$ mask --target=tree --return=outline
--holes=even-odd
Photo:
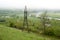
[[[46,31],[46,27],[50,27],[50,19],[48,18],[47,11],[45,11],[41,16],[41,20],[43,28],[44,33],[44,35]]]

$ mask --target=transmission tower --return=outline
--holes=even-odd
[[[27,14],[27,7],[25,6],[24,12],[24,16],[23,27],[24,29],[23,30],[26,28],[28,31],[28,25]]]

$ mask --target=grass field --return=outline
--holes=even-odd
[[[0,40],[60,40],[58,39],[53,37],[45,36],[45,37],[42,35],[38,35],[34,33],[29,32],[31,33],[29,33],[25,31],[21,32],[23,31],[13,28],[7,27],[4,25],[0,25]]]

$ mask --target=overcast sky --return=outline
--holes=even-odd
[[[60,9],[60,0],[0,0],[0,8],[24,8],[25,5],[27,5],[27,7],[33,9],[31,8],[35,9],[33,8],[42,9]]]

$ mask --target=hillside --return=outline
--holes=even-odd
[[[38,35],[33,33],[28,33],[24,31],[23,33],[22,31],[17,29],[4,26],[4,28],[1,24],[0,26],[0,40],[44,40],[44,37],[42,35]],[[46,40],[53,40],[53,39],[57,40],[57,39],[50,37],[45,37]]]

